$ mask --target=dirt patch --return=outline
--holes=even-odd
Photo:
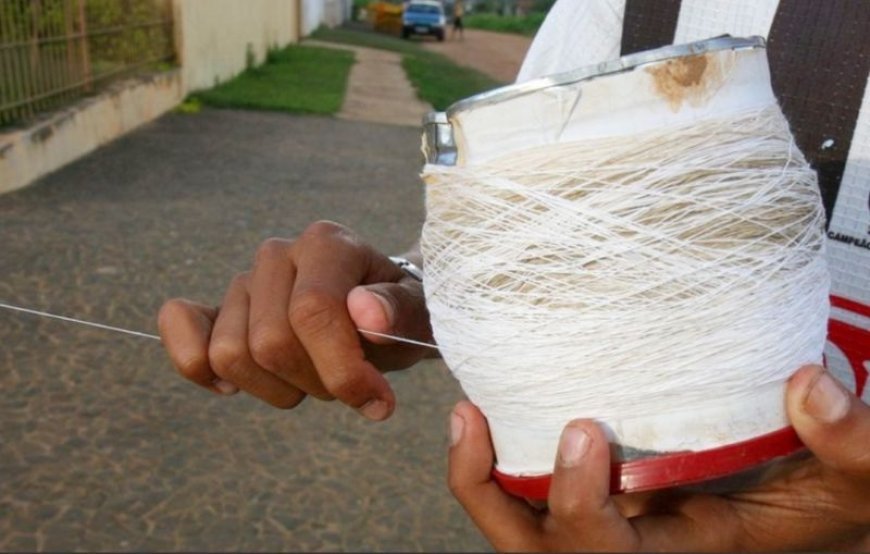
[[[505,84],[514,82],[533,38],[517,35],[472,29],[466,29],[462,37],[450,33],[445,42],[424,41],[422,45],[426,49],[443,54],[458,64],[474,68]]]

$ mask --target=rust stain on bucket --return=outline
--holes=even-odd
[[[720,62],[716,56],[711,54],[702,54],[669,60],[645,70],[653,76],[653,84],[655,92],[667,100],[671,108],[675,112],[679,110],[684,102],[688,102],[691,106],[696,107],[703,105],[720,87],[724,81],[722,68]]]

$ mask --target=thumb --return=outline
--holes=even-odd
[[[541,549],[534,541],[540,533],[540,527],[535,514],[525,502],[504,492],[492,476],[494,454],[486,419],[474,405],[467,401],[461,401],[455,407],[450,420],[450,448],[448,458],[448,484],[451,491],[480,530],[498,551],[536,551]]]
[[[870,479],[870,408],[847,390],[821,366],[804,366],[789,380],[786,397],[788,414],[792,424],[804,443],[824,464],[848,474]]]
[[[606,550],[611,551],[632,549],[639,544],[639,536],[627,519],[622,516],[610,493],[610,449],[607,438],[599,426],[591,420],[573,420],[564,428],[560,440],[548,498],[550,516],[566,529],[574,529],[576,535],[585,537],[582,549]]]
[[[347,299],[348,311],[352,320],[359,329],[377,333],[386,334],[428,343],[432,343],[432,333],[421,282],[406,277],[397,283],[380,283],[355,287],[349,293]],[[364,334],[366,339],[375,344],[393,344],[397,341],[390,338]]]

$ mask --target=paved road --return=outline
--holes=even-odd
[[[514,82],[527,51],[532,42],[532,38],[514,34],[499,33],[473,29],[465,29],[463,40],[459,40],[459,34],[451,39],[449,30],[445,42],[439,42],[428,40],[423,41],[423,47],[447,56],[459,64],[472,67],[506,84]]]
[[[390,377],[401,402],[396,415],[384,424],[367,423],[340,405],[307,401],[292,413],[273,410],[245,397],[218,398],[185,383],[171,371],[158,343],[0,311],[0,551],[13,550],[476,550],[487,548],[444,487],[447,414],[460,392],[445,370],[432,362]],[[248,267],[254,247],[268,235],[293,236],[315,217],[345,221],[387,252],[399,251],[412,241],[423,218],[417,129],[264,113],[207,110],[197,116],[168,115],[19,192],[0,197],[0,300],[143,330],[153,330],[156,311],[164,298],[181,295],[216,304],[231,275]]]

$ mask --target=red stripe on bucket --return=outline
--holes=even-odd
[[[703,451],[671,453],[653,457],[611,464],[611,494],[643,491],[685,485],[727,476],[779,457],[790,455],[802,449],[803,445],[792,426],[748,440]],[[529,477],[513,476],[493,470],[493,477],[504,490],[514,495],[532,500],[546,500],[549,491],[551,475]]]

